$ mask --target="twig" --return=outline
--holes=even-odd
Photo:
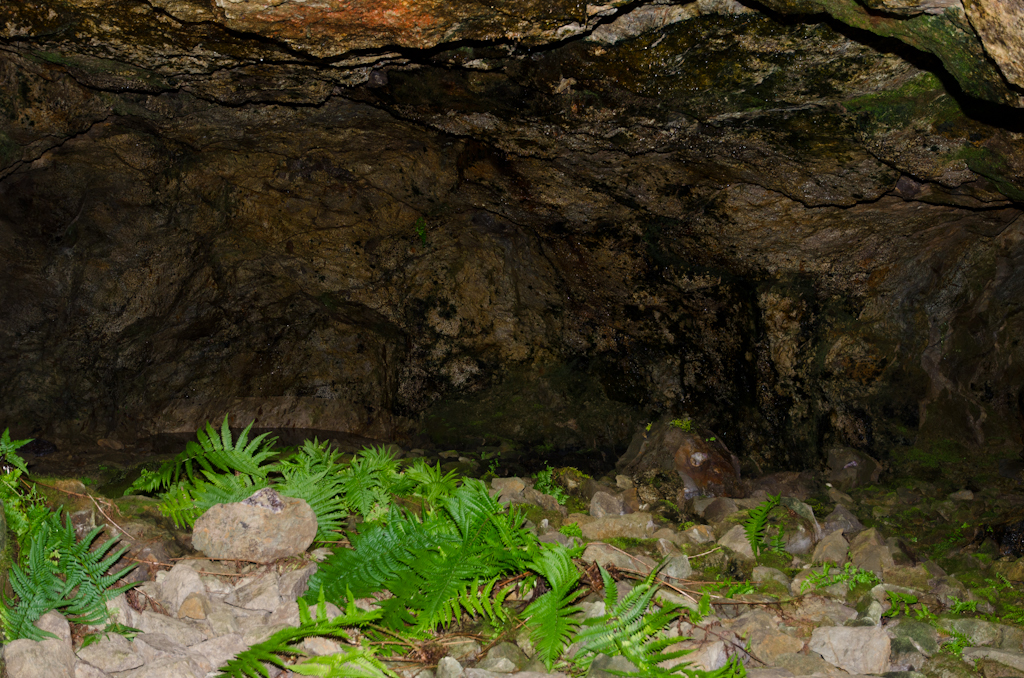
[[[91,499],[93,503],[107,521],[127,537],[130,541],[134,542],[135,538],[123,528],[114,521],[100,506],[94,497],[90,495],[86,495]]]
[[[722,549],[722,546],[717,546],[708,550],[708,551],[690,556],[688,556],[688,559],[694,559],[708,555],[714,552]]]
[[[149,565],[154,565],[168,568],[172,568],[174,566],[170,563],[166,563],[156,560],[147,560],[138,558],[128,557],[126,559],[132,562]],[[196,570],[197,574],[202,574],[214,576],[219,576],[242,577],[252,576],[252,573],[242,573],[236,574],[230,573],[214,572],[202,570]],[[175,559],[179,561],[183,559]]]

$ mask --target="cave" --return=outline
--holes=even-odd
[[[722,440],[746,474],[821,468],[830,449],[851,448],[891,465],[974,483],[1018,471],[1024,431],[1024,38],[1018,4],[983,0],[799,0],[575,3],[354,0],[26,0],[0,5],[0,352],[0,425],[86,459],[101,441],[130,458],[148,438],[188,433],[229,413],[232,425],[330,432],[440,450],[515,445],[535,460],[598,458],[612,465],[644,426],[662,417],[688,417]]]

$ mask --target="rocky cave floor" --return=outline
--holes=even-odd
[[[423,456],[465,476],[484,478],[501,504],[519,504],[542,541],[573,542],[559,528],[575,522],[587,546],[579,566],[603,565],[615,576],[621,594],[663,561],[661,598],[695,610],[670,626],[692,668],[717,669],[738,654],[751,677],[770,678],[856,674],[939,678],[1024,676],[1024,559],[1018,559],[1024,495],[1018,478],[1004,478],[972,491],[938,472],[931,482],[884,473],[881,482],[852,486],[842,469],[779,473],[745,481],[747,498],[697,497],[680,510],[668,501],[646,506],[631,479],[613,472],[595,479],[571,472],[550,474],[553,484],[535,477],[497,477],[503,448],[482,448],[471,458],[456,452],[397,451],[404,461]],[[92,475],[71,479],[41,478],[42,489],[72,512],[77,525],[116,524],[138,566],[133,576],[143,581],[134,593],[116,599],[121,621],[143,632],[131,642],[115,634],[85,648],[81,644],[87,628],[68,625],[58,613],[49,613],[39,622],[62,637],[76,678],[183,676],[213,676],[230,656],[299,621],[297,602],[322,550],[269,565],[227,563],[204,559],[191,548],[191,533],[176,529],[156,511],[156,500],[137,497],[102,500],[127,482],[98,452],[90,460]],[[433,656],[411,654],[388,666],[405,678],[492,678],[499,675],[537,676],[548,673],[521,628],[493,638],[469,621],[435,640]],[[767,536],[782,535],[788,554],[765,548],[756,557],[744,530],[752,512],[774,495],[781,503],[767,515]],[[596,660],[587,677],[604,678],[636,668],[620,657]],[[14,669],[8,657],[9,678],[50,677],[52,669],[40,664]],[[337,642],[313,637],[303,646],[311,655],[337,653]],[[584,615],[604,603],[599,589],[584,600]],[[37,474],[67,461],[38,459],[33,467]],[[565,506],[537,488],[556,493],[555,486],[570,494]],[[299,675],[267,664],[271,677]],[[697,613],[705,592],[711,604],[710,615]]]

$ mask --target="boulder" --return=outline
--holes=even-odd
[[[609,516],[618,516],[627,513],[626,507],[621,497],[603,491],[599,491],[594,494],[590,502],[590,513],[593,517],[598,518]]]
[[[272,489],[265,488],[242,502],[214,505],[197,520],[193,532],[193,547],[212,558],[233,559],[264,563],[303,553],[312,544],[317,528],[316,515],[304,500],[280,495]]]
[[[876,627],[831,627],[814,628],[808,648],[819,653],[825,661],[852,674],[882,674],[887,670],[890,651],[890,639],[883,629]]]
[[[882,469],[881,464],[866,454],[850,447],[833,447],[827,452],[828,480],[833,486],[843,491],[848,491],[877,481]]]
[[[742,492],[737,469],[728,450],[720,439],[710,431],[695,424],[691,421],[666,416],[636,437],[617,464],[620,472],[630,476],[638,487],[656,476],[673,481],[686,501],[700,495],[719,496],[740,496]]]

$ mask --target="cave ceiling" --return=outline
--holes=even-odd
[[[0,285],[0,354],[4,368],[0,412],[13,430],[74,443],[190,430],[229,411],[240,424],[336,430],[416,444],[455,446],[508,440],[547,448],[620,451],[642,424],[664,413],[687,413],[717,432],[752,471],[818,463],[829,446],[853,446],[884,458],[894,449],[936,446],[968,453],[1017,454],[1024,425],[1024,218],[1024,2],[938,0],[796,0],[609,3],[403,0],[27,0],[0,6],[0,238],[5,254]]]

